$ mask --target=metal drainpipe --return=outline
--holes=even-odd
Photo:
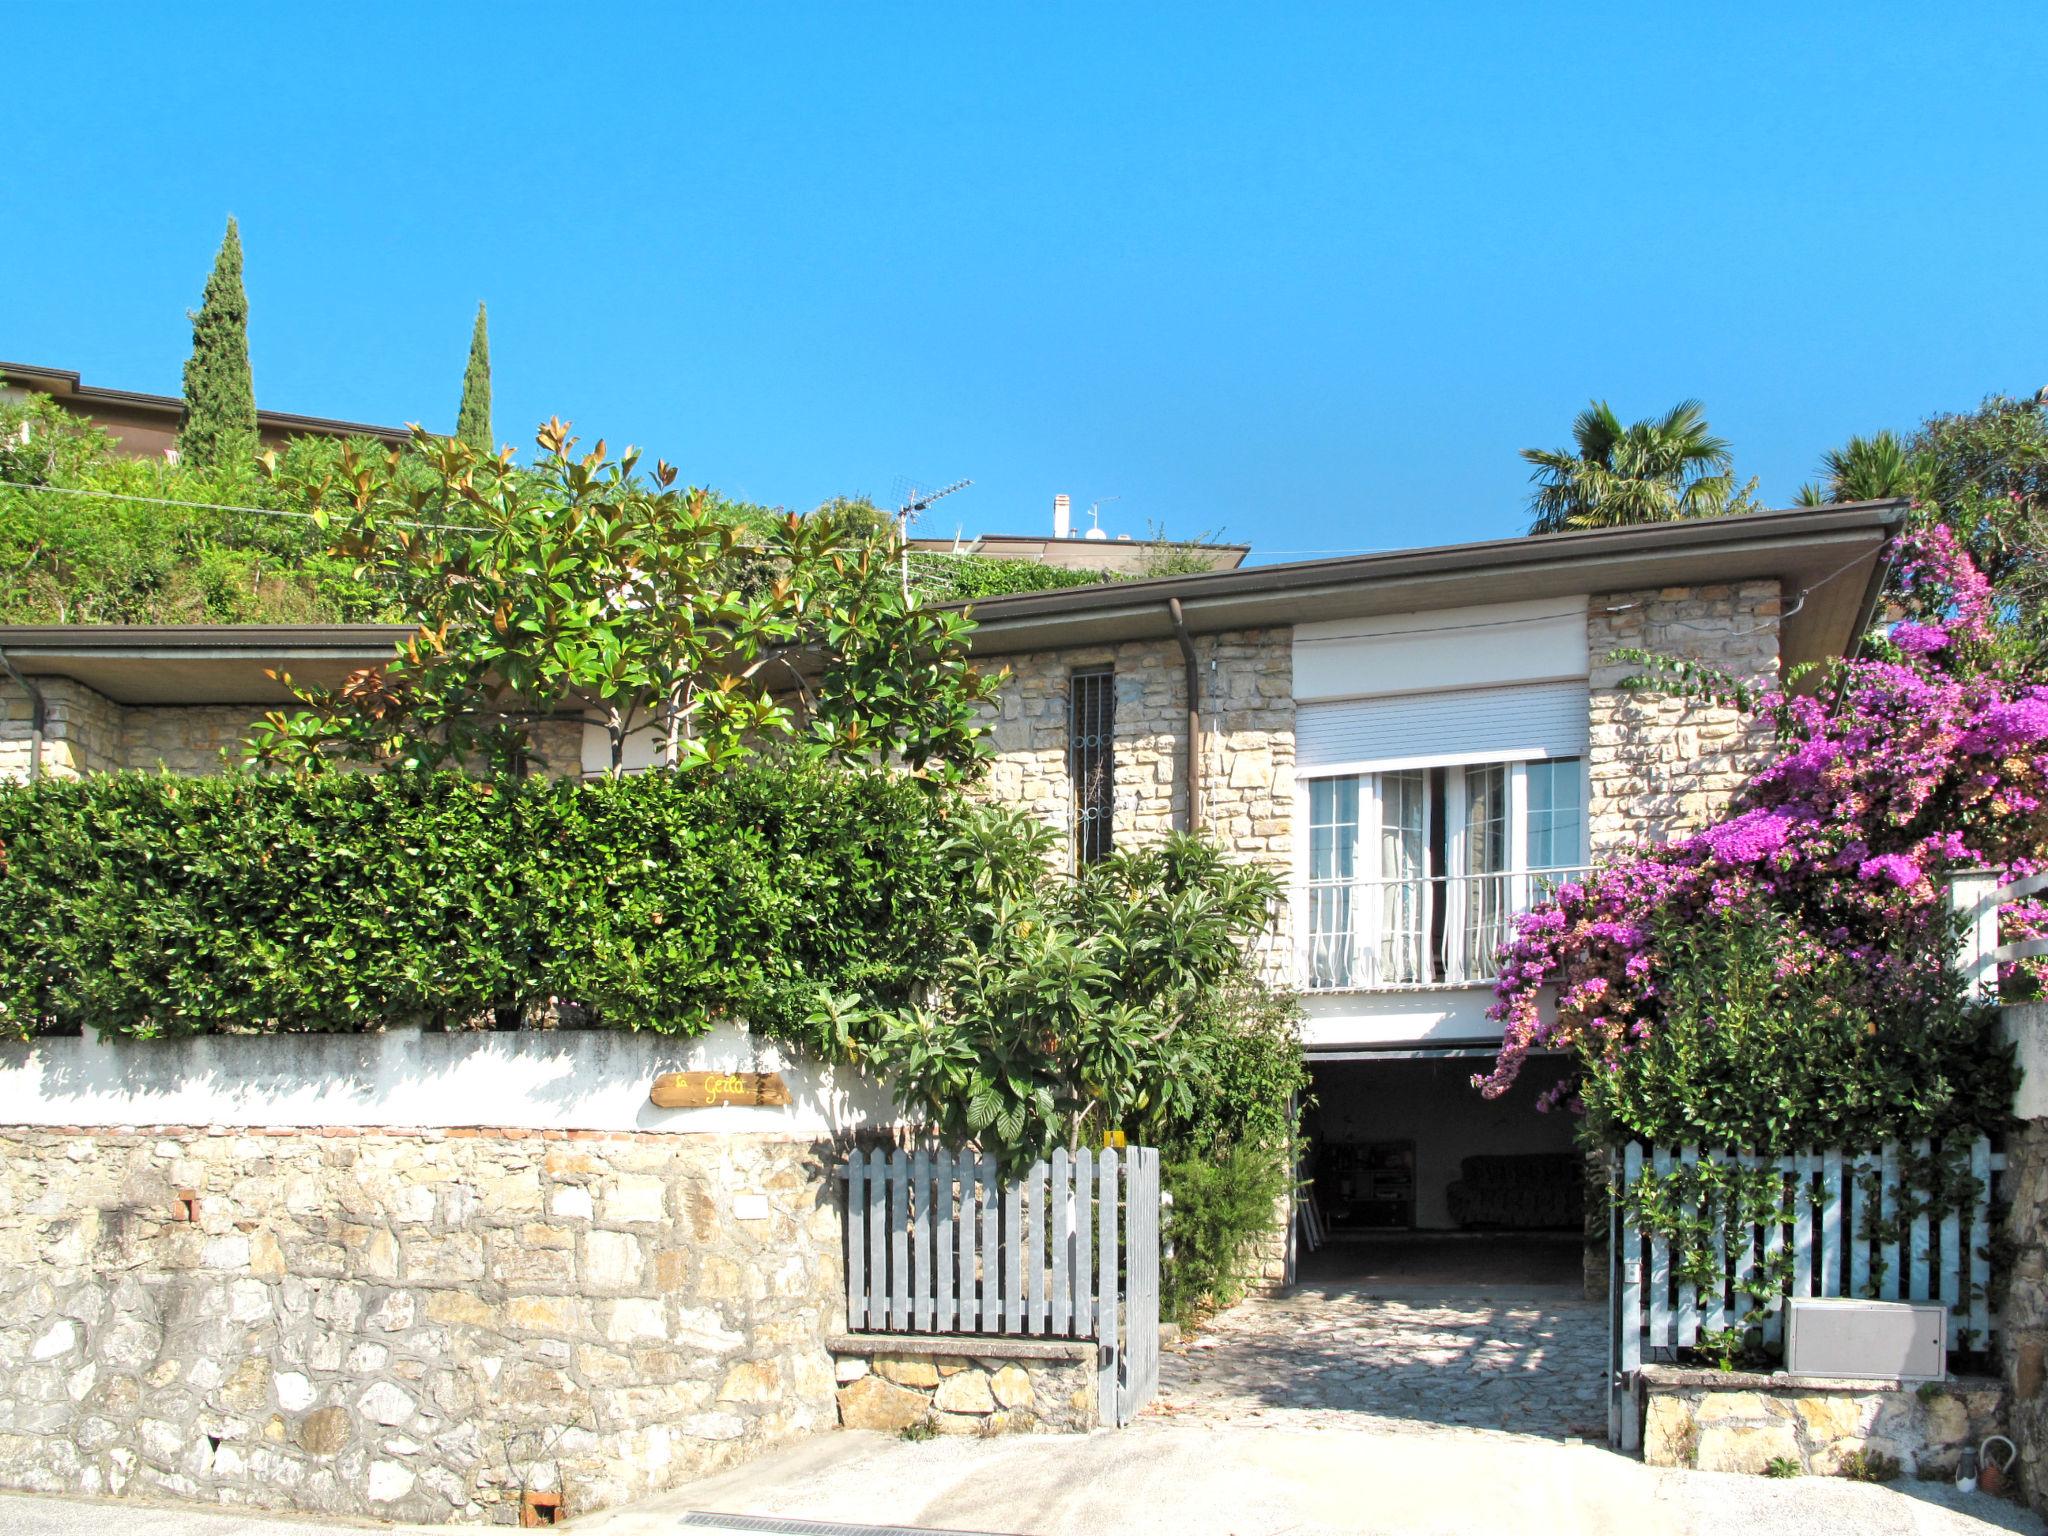
[[[1187,698],[1187,731],[1185,773],[1187,785],[1185,832],[1195,832],[1201,829],[1202,775],[1200,685],[1199,665],[1195,649],[1186,625],[1180,600],[1176,597],[1167,599],[1167,606],[1184,662]]]
[[[18,671],[4,651],[0,649],[0,667],[15,684],[23,689],[30,702],[31,714],[31,751],[29,767],[29,781],[32,786],[40,781],[46,725],[46,707],[44,697],[39,687],[31,682]]]

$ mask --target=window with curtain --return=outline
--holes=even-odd
[[[1463,983],[1491,980],[1515,916],[1582,865],[1584,836],[1582,762],[1577,757],[1406,769],[1308,779],[1309,839],[1305,984],[1312,988]]]

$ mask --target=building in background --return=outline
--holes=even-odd
[[[1064,493],[1054,497],[1053,528],[1051,535],[987,534],[949,538],[911,538],[910,548],[919,552],[965,554],[1035,563],[1058,568],[1132,577],[1239,568],[1251,551],[1245,544],[1132,538],[1129,534],[1110,535],[1092,522],[1086,530],[1073,527],[1070,497]]]
[[[0,399],[17,399],[30,394],[43,394],[68,413],[94,423],[115,439],[121,452],[137,458],[155,458],[174,451],[184,412],[181,397],[85,385],[77,372],[29,364],[0,361]],[[382,426],[258,408],[258,433],[265,447],[283,448],[291,438],[309,436],[339,439],[367,437],[398,447],[410,439],[405,426]]]

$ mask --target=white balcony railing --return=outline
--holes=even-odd
[[[1497,975],[1496,953],[1511,935],[1513,919],[1565,883],[1589,873],[1589,865],[1475,875],[1312,881],[1304,887],[1296,918],[1303,925],[1302,986],[1315,990],[1488,983]]]

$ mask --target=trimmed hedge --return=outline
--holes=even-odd
[[[802,1040],[814,1000],[828,990],[902,1001],[947,949],[954,901],[939,855],[951,800],[900,775],[757,762],[711,775],[653,774],[596,783],[482,781],[455,775],[177,778],[124,774],[0,787],[0,1030],[17,1035],[95,1029],[141,1038],[227,1031],[351,1031],[411,1020],[445,1027],[514,1020],[552,1002],[581,1007],[589,1024],[692,1035],[722,1017],[744,1017],[765,1032]]]

